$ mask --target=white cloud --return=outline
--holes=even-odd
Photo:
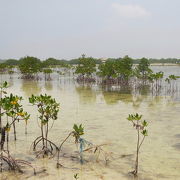
[[[131,4],[127,5],[123,5],[118,3],[114,3],[113,2],[112,7],[120,16],[130,18],[138,18],[150,16],[150,13],[144,8],[138,5],[133,5]]]

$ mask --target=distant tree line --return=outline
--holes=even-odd
[[[63,59],[61,60],[53,58],[49,58],[45,60],[41,60],[35,57],[32,57],[28,56],[26,57],[20,58],[19,60],[15,59],[0,60],[0,64],[3,65],[1,64],[12,66],[17,66],[21,64],[22,60],[23,59],[28,57],[28,59],[35,58],[39,60],[42,66],[52,66],[56,65],[65,66],[65,67],[69,65],[75,65],[80,63],[80,58],[73,59],[69,60],[65,60]],[[166,58],[156,59],[150,58],[148,59],[150,64],[157,63],[167,63],[180,64],[180,59],[174,58]],[[91,57],[95,62],[96,64],[100,64],[104,61],[101,59],[99,59]],[[118,61],[122,59],[123,58],[107,58],[106,61]],[[133,65],[134,64],[139,64],[141,59],[134,59],[132,58]]]

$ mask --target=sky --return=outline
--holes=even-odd
[[[96,58],[121,57],[128,55],[134,58],[148,57],[149,58],[180,58],[180,0],[0,0],[0,59],[19,58],[26,56],[34,56],[44,60],[49,57],[53,57],[59,59],[70,59],[80,57],[82,53]]]

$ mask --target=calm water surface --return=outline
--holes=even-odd
[[[15,180],[24,179],[73,180],[73,175],[79,173],[79,180],[127,180],[134,179],[127,173],[133,169],[135,159],[136,133],[130,123],[126,119],[128,114],[138,112],[150,123],[148,128],[149,134],[142,147],[140,157],[139,180],[159,180],[163,179],[176,180],[180,180],[180,98],[174,98],[167,96],[161,96],[153,97],[149,95],[137,95],[125,94],[115,91],[106,91],[96,85],[90,86],[81,86],[74,82],[72,77],[53,78],[55,80],[46,82],[42,81],[37,82],[18,79],[18,75],[14,75],[10,80],[8,75],[4,75],[1,79],[7,80],[11,85],[8,91],[25,97],[23,103],[26,111],[32,114],[28,126],[28,134],[24,135],[25,127],[23,122],[17,123],[17,142],[13,142],[13,137],[11,137],[10,150],[15,157],[30,161],[33,163],[37,171],[44,169],[47,171],[33,177],[33,172],[29,169],[23,174],[4,172],[0,174],[0,179]],[[71,130],[74,123],[78,124],[82,123],[85,128],[85,133],[84,138],[89,141],[95,144],[109,144],[104,146],[104,150],[112,153],[107,166],[104,162],[103,157],[97,162],[92,154],[85,154],[85,158],[86,162],[82,166],[77,159],[71,160],[70,155],[76,154],[76,147],[71,138],[64,147],[63,152],[68,156],[61,157],[61,161],[65,168],[56,169],[56,159],[36,159],[34,154],[30,150],[30,146],[32,142],[40,133],[37,123],[37,110],[28,103],[28,97],[32,94],[46,93],[53,96],[60,104],[60,110],[58,118],[50,132],[49,138],[58,144],[64,139]],[[157,71],[161,70],[167,72],[165,73],[180,75],[180,67],[153,67]]]

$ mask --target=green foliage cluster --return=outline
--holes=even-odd
[[[57,115],[59,110],[59,105],[56,101],[56,100],[46,94],[44,95],[40,94],[42,95],[36,96],[32,95],[29,99],[29,101],[32,105],[36,105],[38,107],[38,111],[40,114],[39,119],[41,120],[41,124],[44,125],[46,125],[49,121],[50,119],[55,120],[57,119]]]
[[[147,121],[143,120],[142,122],[142,115],[140,115],[137,113],[135,114],[129,114],[129,115],[127,119],[133,123],[133,127],[137,128],[135,129],[140,131],[141,131],[141,132],[143,136],[147,136],[148,134],[146,129],[145,129],[148,125]]]
[[[83,128],[81,123],[79,126],[76,124],[74,124],[73,129],[73,135],[75,138],[75,143],[78,143],[79,141],[80,136],[84,135],[84,126]]]
[[[14,131],[14,137],[16,141],[16,129],[15,125],[16,121],[20,121],[21,120],[25,121],[25,122],[27,126],[27,121],[29,120],[30,116],[27,112],[25,112],[21,104],[22,99],[23,100],[21,96],[13,95],[12,92],[9,96],[5,95],[8,93],[4,90],[8,87],[8,84],[5,80],[0,86],[1,91],[0,106],[0,130],[3,126],[3,122],[2,120],[4,116],[11,118],[11,122],[10,124],[7,120],[6,124],[6,128],[5,129],[9,131],[11,127],[11,125],[13,125]],[[3,94],[5,94],[4,98],[3,95]]]
[[[165,63],[163,64],[167,63],[178,64],[180,64],[180,59],[174,58],[163,58],[159,59],[151,58],[149,60],[151,64],[156,63]]]
[[[7,71],[8,66],[7,65],[3,63],[4,64],[0,64],[0,73],[3,73]]]
[[[58,60],[54,58],[49,58],[44,61],[42,61],[42,65],[43,67],[58,66],[65,67],[69,67],[68,62],[65,60]]]
[[[5,97],[1,99],[0,104],[0,105],[4,111],[2,114],[6,114],[8,117],[12,117],[13,119],[20,120],[22,118],[27,122],[28,118],[29,120],[30,115],[26,112],[24,112],[24,111],[21,104],[22,98],[21,96],[14,95],[11,93],[10,95]]]
[[[166,78],[165,81],[169,83],[172,81],[176,81],[179,77],[180,79],[180,76],[170,75],[168,75],[170,76]]]
[[[140,77],[145,78],[147,78],[148,75],[152,73],[152,70],[149,68],[150,64],[149,60],[145,58],[142,58],[140,61],[138,66],[137,67],[138,75],[140,75]]]
[[[34,74],[40,72],[42,69],[42,65],[40,59],[34,57],[26,56],[28,57],[21,58],[19,61],[19,68],[22,74],[28,75],[30,74]]]
[[[19,65],[19,62],[21,61],[14,59],[9,59],[5,61],[4,64],[8,65],[13,66]]]
[[[129,78],[132,74],[132,69],[133,61],[130,57],[126,56],[124,58],[114,61],[107,61],[104,63],[99,65],[99,68],[98,66],[99,72],[96,74],[100,74],[99,75],[108,79],[113,78],[119,78],[128,80]]]
[[[53,72],[52,69],[48,68],[44,69],[43,68],[43,73],[46,74],[51,74]]]
[[[99,72],[97,74],[102,77],[106,77],[108,79],[112,78],[116,78],[117,77],[116,68],[116,63],[112,61],[107,61],[106,63],[100,64],[98,68],[99,70]]]
[[[81,59],[80,57],[79,59],[79,63],[77,67],[76,68],[75,74],[76,72],[76,74],[80,74],[80,75],[89,77],[90,76],[96,71],[96,64],[94,59],[90,57],[87,57],[86,59],[85,55],[82,55]]]
[[[46,94],[44,95],[40,94],[42,95],[36,96],[32,95],[29,99],[29,102],[37,107],[39,114],[40,126],[41,134],[33,143],[33,150],[36,150],[36,146],[41,142],[42,142],[42,150],[41,150],[39,155],[36,156],[42,155],[44,157],[45,155],[48,156],[48,154],[53,154],[53,146],[57,151],[58,149],[58,148],[53,142],[48,139],[49,130],[52,126],[50,128],[49,124],[50,120],[54,120],[53,121],[57,119],[57,115],[59,111],[59,105],[56,101],[56,100]]]
[[[149,79],[151,83],[152,82],[156,81],[156,82],[160,80],[162,80],[163,76],[164,78],[164,74],[161,70],[160,72],[154,73],[149,74],[148,79]]]
[[[1,92],[0,90],[1,94],[0,92],[1,96],[0,98],[2,98],[2,92],[3,94],[7,94],[8,93],[4,90],[9,87],[8,86],[8,85],[7,81],[4,81],[4,82],[0,84],[0,88]]]
[[[51,57],[45,60],[42,60],[43,66],[48,67],[46,66],[56,65],[60,65],[64,66],[65,64],[65,66],[71,64],[69,65],[79,64],[79,58],[77,58],[69,60],[59,60]],[[180,59],[174,58],[160,58],[162,59],[149,58],[148,60],[150,64],[157,63],[162,63],[166,64],[164,63],[180,64]],[[13,65],[19,65],[20,63],[20,61],[16,59],[8,59],[6,60],[2,60],[1,59],[0,64]],[[108,58],[107,61],[117,61],[123,58]],[[139,64],[141,60],[142,59],[133,59],[133,64]],[[94,59],[96,64],[101,64],[102,61],[100,59],[94,58],[92,59]]]

